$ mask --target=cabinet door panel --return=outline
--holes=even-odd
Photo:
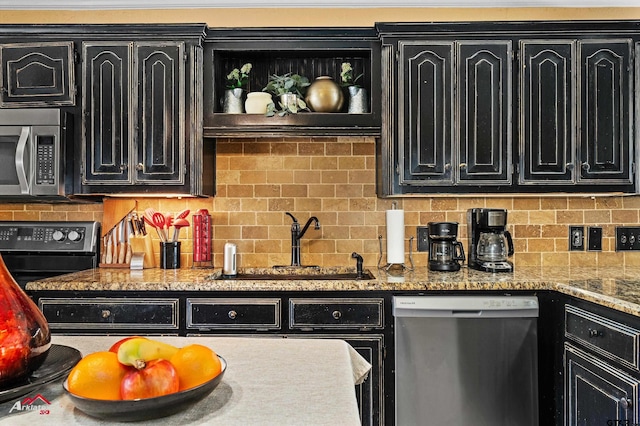
[[[0,46],[0,55],[2,66],[0,100],[0,106],[7,107],[68,105],[75,105],[75,82],[74,77],[73,42],[42,42],[38,43],[25,43],[5,44]]]
[[[400,115],[408,118],[401,127],[400,141],[405,145],[401,151],[404,165],[401,178],[402,183],[408,182],[419,185],[440,185],[454,182],[451,170],[452,140],[452,93],[453,43],[432,42],[401,42],[400,83],[404,101]]]
[[[484,182],[494,184],[511,184],[511,68],[512,46],[511,41],[493,41],[471,42],[464,41],[458,42],[457,55],[457,95],[459,146],[460,163],[458,168],[460,184],[478,184]]]
[[[581,71],[581,112],[580,153],[581,170],[578,181],[587,183],[599,181],[614,183],[632,183],[630,147],[630,98],[632,79],[631,54],[632,44],[630,40],[583,40],[578,43]]]
[[[638,381],[625,373],[610,366],[596,358],[568,344],[565,344],[565,365],[566,383],[565,396],[566,424],[570,426],[587,425],[611,424],[610,422],[620,421],[626,424],[636,424],[638,420]]]
[[[575,43],[571,41],[539,41],[527,40],[520,43],[521,90],[520,103],[522,126],[520,137],[521,166],[520,183],[561,182],[571,183],[575,181],[573,130],[574,126],[573,106],[575,101],[574,78]]]
[[[131,43],[93,43],[87,42],[82,45],[83,79],[83,130],[84,140],[82,144],[84,164],[82,184],[98,184],[102,185],[132,183],[132,174],[129,165],[130,151],[130,131],[129,116],[131,97],[130,67],[132,47]]]
[[[137,82],[139,113],[136,140],[137,155],[136,176],[137,183],[151,182],[156,183],[160,182],[183,185],[185,173],[184,161],[185,157],[184,124],[185,120],[184,103],[184,88],[185,72],[183,43],[137,43],[135,55],[137,62]]]

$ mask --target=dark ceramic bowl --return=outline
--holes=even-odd
[[[146,420],[168,416],[181,411],[194,404],[208,395],[215,389],[222,379],[228,363],[219,355],[222,366],[220,374],[211,380],[193,388],[175,393],[153,398],[130,400],[100,400],[81,397],[73,394],[68,390],[66,379],[63,385],[65,390],[78,410],[90,416],[111,421],[137,421]]]

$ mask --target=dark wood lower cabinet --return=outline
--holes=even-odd
[[[385,359],[388,345],[392,345],[390,321],[390,294],[383,295],[366,292],[354,294],[320,292],[278,293],[242,292],[85,292],[49,291],[32,294],[48,321],[53,333],[76,334],[102,334],[125,335],[137,334],[194,336],[218,334],[227,336],[238,335],[279,338],[343,339],[373,366],[365,381],[354,388],[364,426],[393,424],[393,410],[385,393]]]
[[[638,406],[638,390],[639,380],[587,353],[569,344],[565,344],[565,353],[566,385],[565,393],[566,415],[566,422],[567,426],[610,425],[635,425],[639,423]]]

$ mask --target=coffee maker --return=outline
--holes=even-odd
[[[511,234],[506,230],[507,218],[507,211],[503,209],[474,208],[468,210],[467,215],[468,223],[469,249],[468,267],[478,270],[492,272],[509,272],[513,271],[513,264],[506,259],[514,254],[514,248]]]
[[[458,226],[458,222],[428,222],[428,239],[429,255],[428,266],[430,270],[437,271],[457,271],[461,268],[459,261],[465,262],[465,257],[464,250],[460,242],[456,241]]]

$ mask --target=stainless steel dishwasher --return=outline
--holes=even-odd
[[[395,418],[397,426],[414,425],[538,426],[537,336],[538,299],[534,296],[395,296],[393,300],[395,351]]]

